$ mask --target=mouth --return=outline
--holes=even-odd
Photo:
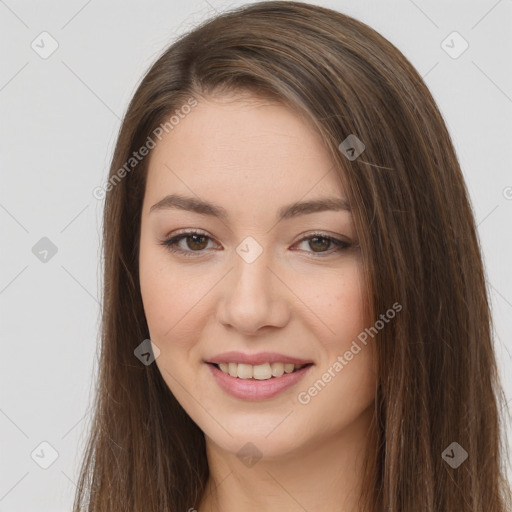
[[[248,380],[271,380],[280,378],[287,374],[295,373],[303,369],[312,365],[313,363],[300,364],[276,362],[255,365],[240,363],[217,363],[209,362],[208,364],[215,367],[222,372],[234,378]]]
[[[238,399],[253,401],[258,401],[270,399],[293,388],[307,375],[314,363],[298,364],[286,363],[265,363],[254,366],[240,363],[222,363],[206,362],[214,381],[226,393]]]

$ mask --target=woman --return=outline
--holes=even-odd
[[[271,1],[253,4],[220,15],[180,38],[150,68],[132,99],[119,134],[106,191],[104,226],[105,282],[101,357],[96,408],[75,504],[75,511],[172,511],[290,510],[361,512],[505,512],[510,506],[510,490],[505,483],[500,428],[504,399],[496,371],[484,274],[471,206],[450,136],[428,89],[409,61],[390,43],[366,25],[340,13],[303,3]]]

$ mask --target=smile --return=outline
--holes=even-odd
[[[245,400],[262,400],[269,399],[285,391],[298,383],[314,365],[310,363],[303,365],[286,364],[278,363],[265,363],[253,366],[241,363],[206,363],[215,381],[222,390],[233,397]],[[234,373],[236,368],[236,376],[230,374],[230,370]],[[238,376],[239,371],[242,377]],[[272,375],[273,370],[276,375]],[[219,368],[222,364],[223,369]]]
[[[219,369],[230,376],[245,379],[268,380],[268,379],[282,377],[285,373],[288,374],[298,370],[307,365],[303,364],[299,364],[276,362],[255,365],[230,362],[232,363],[220,363],[217,365]]]

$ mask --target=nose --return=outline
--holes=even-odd
[[[222,289],[219,290],[221,298],[217,310],[217,318],[220,323],[233,328],[245,335],[256,335],[263,327],[283,327],[288,323],[290,315],[289,291],[276,271],[271,268],[265,251],[256,260],[249,263],[235,253],[233,259],[234,267],[224,280]]]

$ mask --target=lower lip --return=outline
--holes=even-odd
[[[234,397],[246,400],[258,400],[269,399],[290,388],[301,380],[313,365],[310,364],[294,372],[286,374],[280,377],[273,377],[267,380],[247,379],[242,379],[237,377],[233,377],[219,369],[214,365],[210,363],[206,363],[220,387],[226,392]]]

